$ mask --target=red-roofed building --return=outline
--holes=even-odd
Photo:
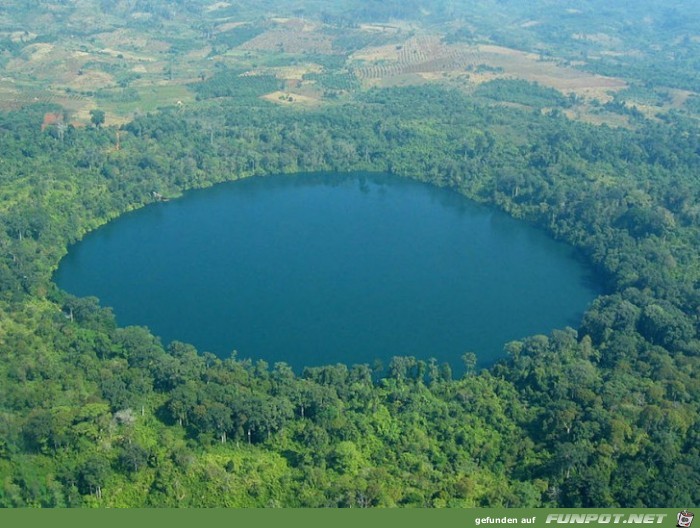
[[[41,126],[41,130],[44,131],[48,127],[56,124],[63,123],[63,113],[46,113],[44,116],[43,121]]]

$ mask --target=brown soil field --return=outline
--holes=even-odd
[[[99,54],[105,54],[110,56],[114,58],[125,59],[129,61],[136,62],[142,61],[146,62],[150,62],[155,60],[155,58],[149,54],[139,54],[132,52],[109,48],[103,48],[98,51]]]
[[[29,56],[31,61],[40,61],[50,56],[56,48],[53,44],[43,43],[37,43],[35,44],[30,44],[24,48],[23,53]]]
[[[418,36],[410,38],[401,44],[393,44],[374,47],[369,47],[354,53],[349,59],[353,60],[380,61],[396,61],[402,65],[419,63],[434,58],[445,57],[451,55],[450,46],[442,44],[440,37],[433,35],[427,35],[425,36]]]
[[[265,32],[246,42],[237,48],[243,50],[258,50],[297,54],[304,53],[331,54],[337,53],[333,48],[333,41],[330,36],[301,29],[277,28]]]
[[[290,18],[274,17],[269,20],[281,26],[288,30],[308,32],[320,31],[323,26],[322,24],[304,19],[298,18]]]
[[[77,75],[70,81],[65,84],[65,86],[78,91],[94,90],[107,87],[115,86],[116,84],[112,75],[101,71],[91,70],[87,70],[81,75]]]
[[[373,24],[360,24],[360,29],[364,31],[372,32],[377,33],[397,33],[401,31],[401,27],[399,25],[389,24],[382,24],[377,23]]]
[[[211,46],[206,46],[206,47],[188,52],[183,58],[187,61],[197,61],[197,62],[205,60],[212,50]]]
[[[443,44],[438,36],[425,35],[411,38],[400,45],[389,45],[365,48],[352,55],[350,59],[356,61],[355,74],[367,85],[385,85],[388,78],[414,73],[422,79],[437,80],[444,78],[454,78],[469,71],[469,82],[476,84],[497,78],[517,78],[540,83],[566,93],[574,93],[587,98],[597,98],[603,101],[611,100],[610,91],[618,90],[627,86],[622,80],[592,74],[542,59],[538,55],[500,46],[489,45]],[[473,70],[485,65],[501,71],[477,73]]]
[[[308,73],[320,73],[323,69],[320,65],[313,63],[306,63],[293,66],[273,67],[267,67],[255,69],[250,73],[257,75],[264,74],[276,76],[279,79],[301,81],[304,75]]]
[[[46,44],[36,44],[25,47],[20,57],[9,60],[5,68],[7,75],[18,74],[30,75],[43,82],[58,83],[64,83],[72,80],[89,56],[78,56],[57,46]]]
[[[54,92],[46,90],[39,90],[24,86],[15,86],[10,83],[4,82],[0,82],[0,110],[16,110],[28,104],[37,103],[43,103],[56,104],[65,108],[69,113],[74,114],[90,103],[89,99],[81,95],[75,94],[68,95],[63,92]]]
[[[125,53],[124,50],[141,51],[147,56],[151,56],[155,53],[159,53],[167,51],[170,47],[168,43],[150,38],[128,29],[118,29],[113,31],[101,33],[95,36],[97,40],[104,48],[116,50],[119,53]]]
[[[669,92],[672,98],[671,106],[674,108],[681,108],[685,103],[688,98],[693,95],[698,95],[690,91],[686,90],[674,89],[670,89]]]
[[[222,33],[238,27],[242,26],[246,24],[245,22],[239,22],[241,21],[237,22],[228,22],[218,25],[213,29],[217,33]]]

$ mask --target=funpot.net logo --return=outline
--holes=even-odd
[[[635,514],[619,513],[584,513],[580,514],[568,513],[553,513],[546,516],[545,523],[550,524],[662,524],[668,515],[664,513],[639,513]],[[685,528],[690,525],[686,525]]]
[[[690,512],[687,510],[683,510],[677,514],[677,528],[690,528],[692,523],[694,519],[694,513]]]

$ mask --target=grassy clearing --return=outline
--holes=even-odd
[[[273,103],[285,106],[291,106],[314,107],[320,105],[321,101],[317,98],[306,95],[290,92],[276,91],[269,94],[262,96],[262,98]]]
[[[168,42],[163,41],[133,30],[123,28],[112,31],[101,33],[95,36],[95,44],[104,49],[112,49],[123,54],[131,52],[137,53],[139,59],[146,57],[150,57],[168,51],[171,46]]]
[[[239,46],[239,49],[246,50],[258,50],[297,54],[305,53],[314,54],[331,55],[337,53],[333,45],[333,39],[329,36],[316,31],[285,26],[269,30],[251,39]]]
[[[163,84],[162,86],[154,85],[138,89],[139,100],[130,102],[110,102],[100,103],[100,108],[106,111],[108,120],[111,118],[120,122],[127,120],[140,113],[152,112],[156,110],[160,107],[171,106],[175,106],[179,103],[186,105],[194,102],[194,96],[185,86],[174,84]]]
[[[571,119],[576,120],[595,125],[605,125],[616,128],[632,128],[628,116],[617,114],[610,112],[603,112],[599,109],[586,104],[564,111],[565,115]]]

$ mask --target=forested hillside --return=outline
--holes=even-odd
[[[2,215],[2,501],[3,505],[170,505],[419,506],[653,505],[698,503],[698,294],[698,132],[694,124],[679,117],[671,123],[640,122],[634,131],[578,124],[558,115],[476,105],[465,96],[433,87],[370,91],[353,105],[313,112],[264,105],[246,108],[222,103],[190,112],[175,108],[139,118],[121,128],[118,150],[114,128],[40,128],[47,107],[32,107],[2,116],[3,188]],[[296,375],[286,366],[218,358],[181,343],[161,344],[144,328],[116,328],[112,314],[93,299],[77,299],[55,289],[50,275],[69,243],[120,213],[155,200],[153,192],[174,196],[186,189],[249,175],[318,170],[382,170],[449,187],[542,227],[579,248],[606,279],[610,293],[597,300],[578,327],[508,344],[509,358],[489,371],[475,372],[469,356],[465,376],[453,380],[449,366],[397,356],[377,380],[367,365],[315,367]]]
[[[431,10],[417,2],[264,2],[260,10],[227,2],[122,0],[38,1],[30,3],[7,0],[0,11],[0,507],[289,506],[432,506],[689,507],[700,503],[700,152],[697,7],[686,1],[668,5],[646,0],[631,8],[592,0],[571,5],[541,0],[531,6],[509,0],[468,3],[436,2]],[[75,298],[53,285],[52,275],[70,245],[125,212],[199,188],[238,178],[317,171],[377,171],[429,182],[504,211],[575,247],[606,287],[577,325],[507,344],[505,359],[487,370],[478,370],[472,353],[450,365],[423,358],[397,356],[381,370],[365,364],[317,366],[296,374],[288,365],[218,357],[182,342],[162,343],[145,327],[119,327],[110,309],[94,298]]]

